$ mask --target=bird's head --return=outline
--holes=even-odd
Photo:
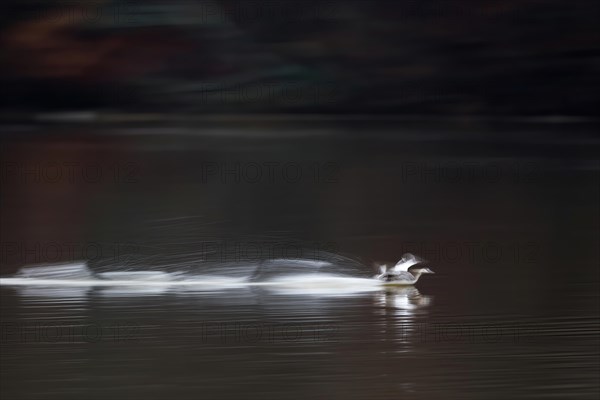
[[[434,271],[426,267],[417,267],[409,269],[411,270],[409,271],[414,274],[434,274]]]

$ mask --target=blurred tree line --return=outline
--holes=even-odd
[[[600,59],[599,20],[600,2],[552,0],[421,1],[359,0],[180,0],[170,1],[134,0],[100,1],[4,0],[0,25],[3,61],[1,65],[2,105],[5,112],[51,110],[95,110],[204,113],[243,112],[389,113],[415,115],[594,115],[598,97]]]

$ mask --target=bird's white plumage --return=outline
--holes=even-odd
[[[413,266],[422,262],[422,260],[415,256],[409,253],[403,255],[403,257],[397,262],[395,266],[390,269],[388,273],[392,273],[407,272],[409,268]]]

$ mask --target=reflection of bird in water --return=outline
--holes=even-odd
[[[412,285],[416,283],[422,274],[431,274],[435,273],[430,269],[425,267],[415,266],[417,265],[426,262],[425,261],[407,252],[392,268],[388,269],[386,265],[379,266],[379,275],[376,275],[375,278],[383,281],[390,285]]]
[[[382,332],[385,332],[387,338],[399,343],[410,346],[405,351],[411,351],[414,344],[414,339],[420,330],[420,324],[417,323],[419,316],[427,313],[427,307],[432,304],[433,297],[421,295],[417,288],[410,287],[387,287],[385,291],[380,292],[375,295],[375,304],[379,307],[377,313],[384,317],[380,320]]]
[[[432,303],[434,297],[423,295],[414,287],[389,287],[383,292],[379,292],[376,299],[378,304],[384,307],[405,310],[414,310],[427,307]]]

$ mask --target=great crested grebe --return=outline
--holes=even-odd
[[[405,253],[402,257],[393,267],[388,269],[386,265],[379,266],[379,274],[374,277],[377,279],[383,281],[387,285],[414,285],[419,279],[422,274],[435,274],[432,270],[426,267],[420,267],[416,265],[426,262],[425,261],[409,253]]]

